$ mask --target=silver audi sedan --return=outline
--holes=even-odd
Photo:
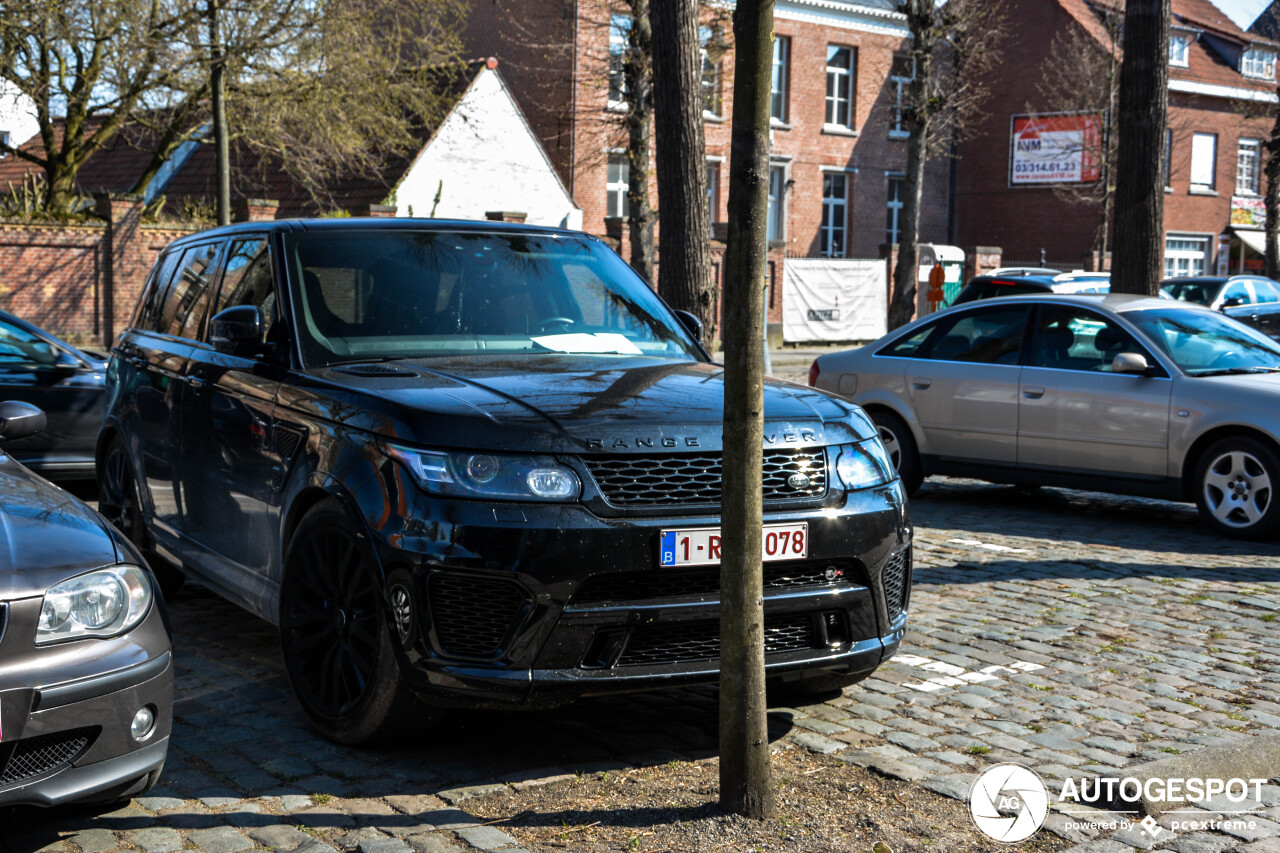
[[[1002,483],[1059,486],[1195,502],[1207,523],[1224,535],[1253,539],[1273,538],[1280,529],[1280,507],[1275,490],[1280,484],[1280,343],[1207,307],[1124,294],[1068,296],[1046,294],[972,302],[922,318],[864,347],[820,356],[810,370],[810,385],[851,398],[872,416],[909,492],[931,474],[966,476]]]

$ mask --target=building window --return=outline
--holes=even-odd
[[[846,128],[852,128],[853,116],[853,92],[852,83],[855,69],[853,48],[841,47],[832,45],[828,47],[826,74],[827,79],[825,124]]]
[[[1172,131],[1166,127],[1164,138],[1164,162],[1163,166],[1164,176],[1164,186],[1167,191],[1172,188],[1171,179]]]
[[[706,160],[706,167],[707,189],[708,203],[709,231],[714,238],[715,231],[714,224],[717,220],[719,192],[719,162],[714,160]]]
[[[1255,44],[1246,49],[1242,54],[1241,61],[1241,73],[1247,77],[1271,80],[1275,80],[1276,50]]]
[[[904,198],[905,176],[888,176],[887,212],[887,223],[886,242],[891,245],[895,245],[900,242],[901,232],[901,213],[903,208]]]
[[[907,86],[914,78],[914,58],[910,56],[895,56],[891,67],[890,82],[893,88],[894,101],[891,105],[892,112],[889,133],[890,138],[906,138],[910,135],[903,123],[904,100],[907,92]]]
[[[786,123],[788,118],[789,63],[790,59],[790,37],[776,35],[773,46],[771,100],[770,114],[772,119]]]
[[[626,154],[611,154],[608,161],[607,182],[607,217],[626,217],[628,213],[627,197],[629,178],[629,162]]]
[[[1165,250],[1164,271],[1165,277],[1199,276],[1205,274],[1209,242],[1209,238],[1180,235],[1167,235],[1165,242]]]
[[[1197,133],[1193,136],[1190,183],[1192,191],[1212,192],[1215,188],[1216,156],[1216,145],[1217,137],[1213,134]]]
[[[717,117],[721,115],[721,64],[725,47],[722,36],[718,27],[704,27],[699,29],[701,48],[701,83],[704,112]]]
[[[785,218],[786,167],[782,166],[771,166],[769,173],[768,202],[766,226],[766,237],[768,243],[784,240],[785,236],[784,224]]]
[[[10,146],[12,145],[10,132],[6,131],[0,131],[0,145],[6,146]],[[8,152],[0,149],[0,160],[8,156]]]
[[[1236,184],[1236,193],[1240,195],[1258,195],[1260,186],[1260,170],[1259,165],[1260,141],[1256,139],[1249,139],[1241,138],[1238,142],[1238,150]]]
[[[846,242],[848,195],[848,174],[843,172],[823,172],[823,207],[820,231],[820,255],[824,257],[844,257],[846,253]]]
[[[625,68],[629,46],[629,34],[631,23],[631,17],[616,14],[611,16],[609,35],[609,85],[608,100],[611,105],[620,105],[626,103],[627,95],[625,76]]]
[[[1193,37],[1186,33],[1174,33],[1170,35],[1169,54],[1169,66],[1187,67],[1189,63],[1189,48]]]

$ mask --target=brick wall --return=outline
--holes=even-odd
[[[98,200],[99,213],[111,216],[109,221],[70,225],[11,222],[0,223],[0,308],[57,334],[84,344],[108,345],[131,316],[141,288],[158,253],[173,240],[195,229],[150,226],[139,223],[140,199],[102,198]]]

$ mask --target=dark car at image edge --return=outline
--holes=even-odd
[[[174,669],[163,605],[146,564],[129,542],[86,505],[28,470],[7,454],[7,442],[38,432],[46,418],[39,409],[18,401],[0,402],[0,807],[23,805],[51,806],[69,803],[115,803],[146,792],[157,782],[166,758],[172,718]]]
[[[352,743],[388,736],[427,706],[548,706],[594,694],[714,681],[718,675],[720,472],[723,376],[699,343],[697,321],[673,311],[601,241],[577,232],[506,224],[408,220],[249,222],[183,238],[162,254],[109,364],[109,408],[98,448],[102,510],[143,549],[280,627],[283,656],[295,693],[312,724],[334,740]],[[768,676],[797,690],[829,690],[863,679],[897,649],[905,626],[911,575],[911,530],[903,489],[868,417],[849,402],[799,385],[770,380],[765,391],[764,636]]]

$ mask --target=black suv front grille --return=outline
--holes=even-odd
[[[87,727],[19,740],[0,748],[0,786],[6,786],[47,773],[71,762],[88,748],[96,738],[100,727]]]
[[[894,620],[907,610],[910,595],[911,573],[911,550],[908,548],[893,557],[885,566],[881,574],[884,595],[889,619]]]
[[[701,620],[682,623],[667,623],[639,627],[633,632],[617,662],[617,666],[653,665],[717,659],[720,652],[719,620]],[[820,645],[811,614],[792,614],[764,618],[765,654],[814,648]]]
[[[717,453],[701,454],[629,455],[587,456],[583,458],[604,499],[614,507],[637,508],[662,506],[717,505],[721,497],[721,455]],[[826,456],[822,449],[806,450],[766,450],[763,462],[763,500],[767,502],[816,498],[825,495],[827,488]],[[788,479],[801,474],[807,479],[801,484],[791,484]]]
[[[709,566],[690,569],[671,569],[641,572],[625,572],[596,575],[587,578],[571,598],[571,604],[576,604],[653,599],[691,595],[718,594],[720,587],[720,567]],[[803,562],[767,563],[763,565],[763,581],[765,589],[806,586],[833,586],[850,583],[854,576],[854,567],[846,561],[812,560]]]
[[[455,655],[471,657],[491,657],[499,650],[528,599],[524,589],[506,580],[460,575],[437,573],[429,581],[429,602],[437,640],[444,651]]]

